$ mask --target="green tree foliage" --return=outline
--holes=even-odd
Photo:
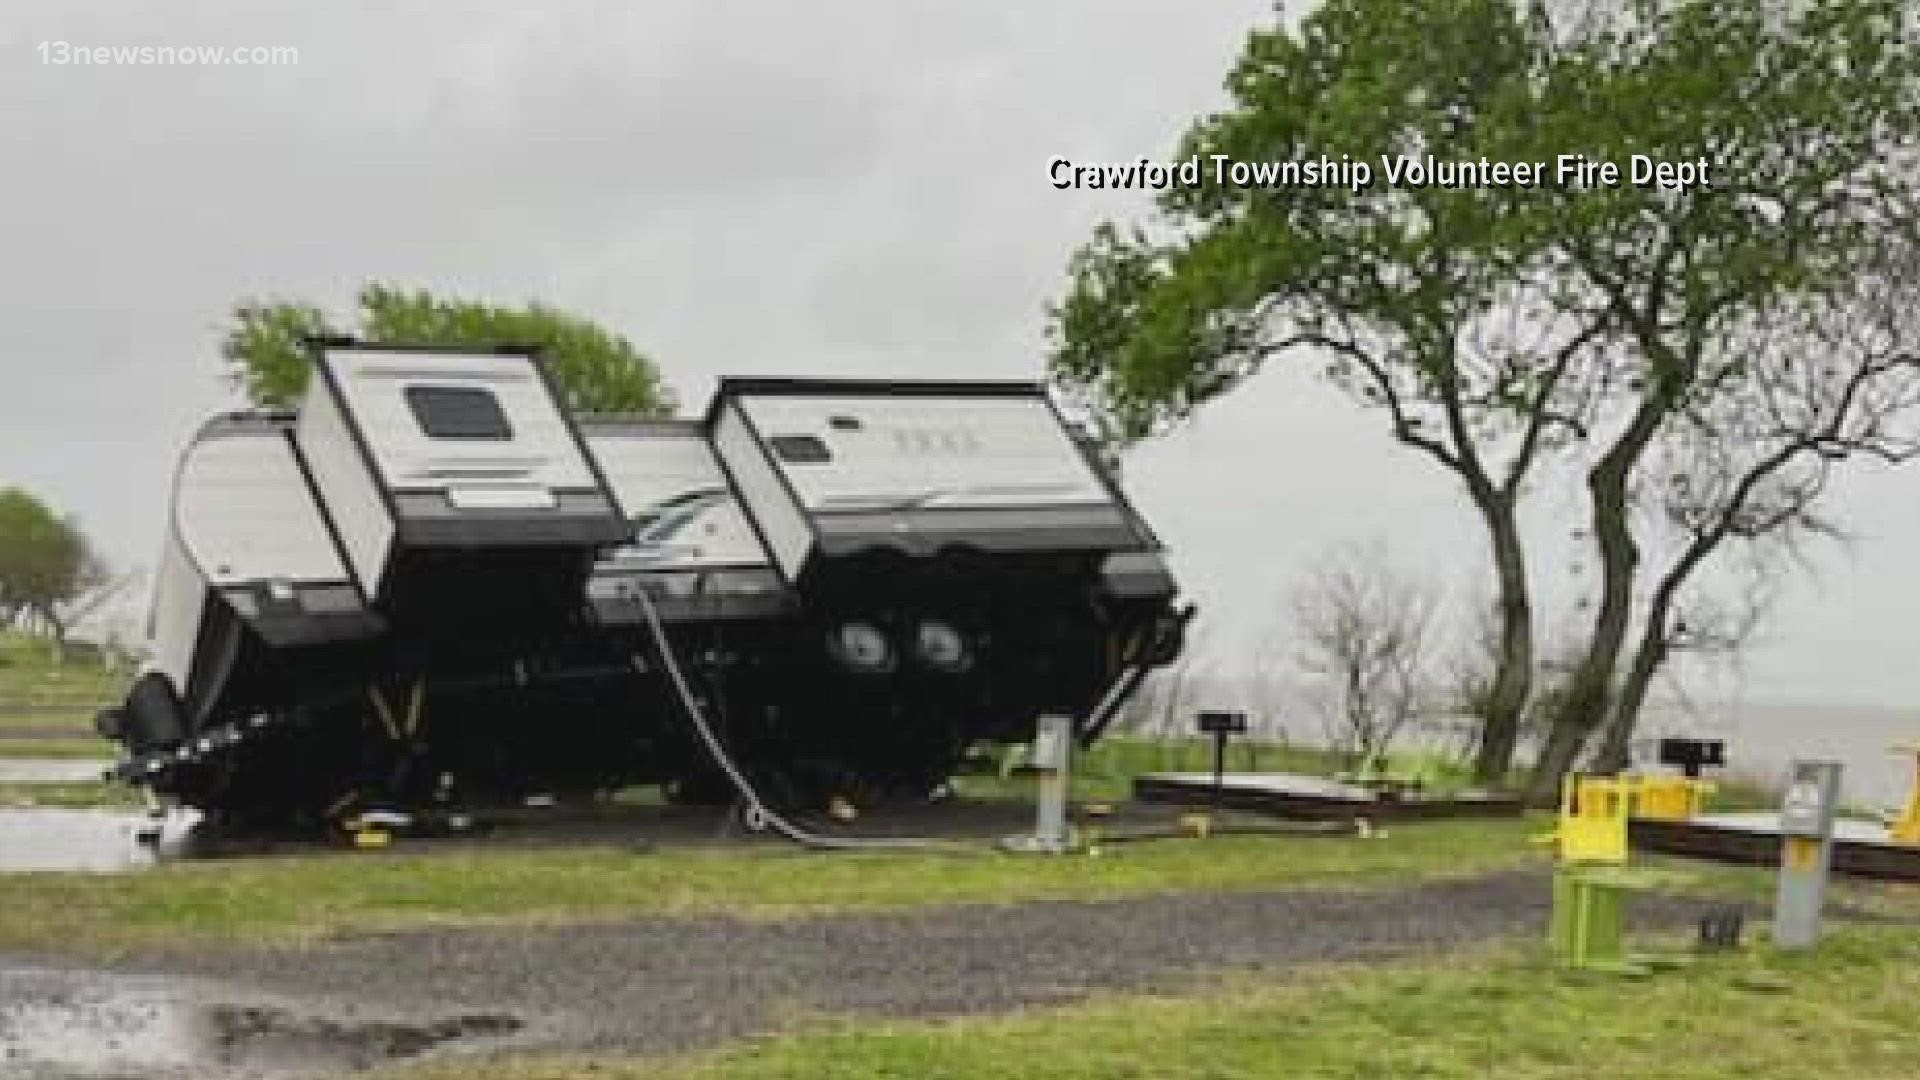
[[[1635,491],[1688,482],[1688,470],[1660,475],[1661,447],[1690,441],[1692,465],[1712,467],[1737,503],[1710,502],[1708,511],[1748,542],[1777,540],[1810,521],[1814,504],[1791,491],[1802,479],[1794,461],[1831,462],[1853,456],[1905,457],[1899,428],[1910,407],[1914,339],[1897,312],[1913,310],[1920,198],[1911,150],[1920,139],[1920,57],[1913,6],[1904,0],[1838,0],[1722,6],[1641,2],[1593,28],[1568,54],[1565,101],[1596,118],[1569,127],[1615,147],[1666,156],[1697,153],[1710,163],[1718,188],[1689,198],[1630,186],[1573,204],[1583,213],[1561,242],[1574,282],[1595,309],[1594,319],[1635,364],[1588,466],[1586,483],[1600,579],[1586,653],[1574,670],[1536,773],[1536,795],[1545,795],[1601,725],[1614,726],[1616,747],[1631,729],[1647,673],[1630,671],[1624,697],[1620,669],[1634,622],[1646,623],[1641,657],[1659,657],[1669,611],[1645,609],[1648,530],[1635,516]],[[1696,535],[1662,572],[1658,591],[1683,583],[1721,545]],[[1793,511],[1754,529],[1768,504],[1783,500]],[[1905,297],[1888,303],[1886,285]]]
[[[1585,392],[1572,359],[1591,339],[1545,315],[1552,281],[1546,213],[1513,190],[1330,183],[1266,189],[1217,184],[1165,192],[1159,231],[1104,225],[1071,262],[1069,293],[1054,311],[1054,375],[1097,403],[1123,438],[1152,435],[1243,382],[1273,357],[1304,352],[1324,364],[1327,377],[1385,417],[1390,435],[1457,476],[1486,527],[1498,580],[1496,668],[1489,679],[1481,771],[1498,775],[1511,755],[1533,676],[1532,606],[1516,514],[1518,494],[1542,453],[1578,430],[1573,417]],[[1513,6],[1500,0],[1448,0],[1422,5],[1330,0],[1293,30],[1256,31],[1226,82],[1234,106],[1197,122],[1183,137],[1178,157],[1253,162],[1365,162],[1377,171],[1382,152],[1513,160],[1537,95],[1543,48]]]
[[[304,392],[311,362],[304,343],[308,338],[335,334],[324,312],[314,306],[291,303],[273,303],[248,300],[236,306],[231,324],[221,348],[230,376],[255,405],[280,407],[296,404]]]
[[[1294,27],[1255,31],[1225,82],[1231,104],[1188,128],[1176,156],[1256,162],[1368,162],[1373,183],[1241,187],[1211,182],[1164,191],[1148,226],[1102,226],[1070,262],[1068,292],[1053,310],[1053,374],[1100,405],[1111,427],[1134,439],[1160,432],[1281,357],[1309,358],[1360,404],[1383,414],[1390,435],[1455,475],[1486,527],[1498,594],[1495,661],[1480,772],[1503,774],[1533,684],[1532,601],[1515,508],[1549,457],[1584,471],[1602,579],[1589,645],[1559,705],[1558,749],[1577,749],[1613,706],[1620,651],[1634,621],[1642,552],[1632,505],[1650,454],[1675,423],[1746,393],[1760,372],[1752,335],[1757,317],[1851,292],[1912,249],[1920,99],[1912,5],[1902,0],[1781,0],[1731,5],[1705,0],[1433,0],[1326,0]],[[1382,157],[1546,164],[1542,182],[1443,187],[1387,184]],[[1709,188],[1558,183],[1562,153],[1628,166],[1633,155],[1704,164]],[[1723,439],[1746,438],[1755,424],[1722,424]],[[1549,762],[1549,782],[1571,755]]]
[[[540,347],[570,407],[583,411],[668,415],[675,403],[654,362],[625,339],[582,317],[536,303],[514,307],[438,297],[424,290],[406,290],[373,282],[360,290],[354,336],[373,342],[459,346],[522,345]],[[310,364],[303,342],[307,337],[342,333],[319,308],[297,303],[246,301],[236,306],[221,349],[231,377],[256,405],[285,406],[296,404],[304,391]]]
[[[62,519],[32,494],[16,488],[0,489],[0,610],[13,615],[26,614],[50,629],[57,643],[64,640],[67,631],[69,606],[106,581],[103,567],[82,531],[72,520]]]

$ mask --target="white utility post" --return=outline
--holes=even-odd
[[[1033,835],[1009,837],[1004,845],[1010,850],[1037,853],[1059,854],[1069,851],[1072,847],[1066,812],[1073,736],[1073,718],[1065,715],[1048,714],[1039,717],[1028,763],[1037,775],[1036,827]]]

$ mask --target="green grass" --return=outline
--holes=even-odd
[[[118,757],[119,745],[100,738],[56,737],[52,738],[0,738],[0,758],[71,759],[97,759],[108,761]]]
[[[0,705],[20,705],[69,707],[76,712],[90,711],[117,699],[125,691],[125,674],[106,669],[96,659],[75,654],[62,663],[55,663],[51,642],[15,631],[0,631]]]
[[[1075,756],[1072,767],[1072,797],[1081,800],[1119,800],[1130,796],[1133,776],[1147,772],[1210,772],[1213,766],[1213,745],[1208,739],[1186,738],[1160,741],[1135,738],[1110,738]],[[1229,771],[1292,772],[1323,776],[1339,775],[1347,766],[1338,753],[1317,747],[1235,740],[1229,747],[1224,767]],[[1468,786],[1464,767],[1431,755],[1397,754],[1388,763],[1389,776],[1420,777],[1431,789],[1446,790]],[[955,781],[956,790],[971,797],[1027,796],[1032,791],[1031,781],[999,774],[961,776]]]
[[[91,737],[95,731],[94,720],[99,708],[93,707],[69,711],[64,708],[49,712],[21,707],[18,703],[0,699],[0,730],[30,729],[37,738],[44,732],[49,737]]]
[[[1682,873],[1687,879],[1675,890],[1687,894],[1740,900],[1760,905],[1772,904],[1778,885],[1778,868],[1722,864],[1635,852],[1634,865]],[[1828,901],[1830,910],[1906,919],[1920,919],[1920,885],[1835,876],[1829,882]]]
[[[124,696],[126,675],[106,669],[95,659],[78,655],[56,664],[50,643],[15,631],[0,631],[0,729],[27,730],[50,737],[0,738],[0,756],[110,756],[113,747],[94,736],[93,714]]]
[[[117,746],[95,735],[94,716],[97,711],[121,699],[125,691],[126,675],[104,668],[96,658],[78,653],[56,664],[50,642],[14,631],[0,631],[0,757],[61,758],[112,758]]]
[[[1913,1004],[1920,999],[1920,932],[1849,927],[1834,934],[1814,953],[1782,958],[1756,949],[1712,958],[1641,981],[1570,975],[1549,969],[1530,948],[1485,950],[1441,961],[1315,970],[1278,977],[1225,976],[1203,990],[1154,996],[1108,996],[1070,1007],[1028,1010],[1009,1016],[929,1022],[803,1017],[790,1033],[681,1058],[449,1058],[394,1074],[417,1080],[458,1076],[481,1080],[558,1080],[590,1074],[608,1080],[788,1080],[792,1078],[1025,1078],[1044,1080],[1423,1077],[1534,1080],[1643,1076],[1691,1080],[1913,1076],[1920,1049]]]
[[[145,805],[140,792],[124,784],[91,781],[80,782],[17,784],[0,783],[0,809],[37,808],[91,809],[96,808],[133,808]],[[0,894],[4,894],[4,885],[0,883]]]
[[[1096,899],[1171,892],[1269,889],[1310,884],[1359,887],[1545,863],[1526,838],[1541,827],[1538,821],[1504,820],[1400,825],[1383,837],[1239,836],[1113,845],[1097,856],[1038,857],[898,852],[819,855],[773,846],[667,849],[644,853],[602,848],[532,849],[506,846],[261,858],[232,862],[174,863],[102,884],[98,876],[48,873],[0,876],[0,947],[99,953],[187,939],[206,941],[301,941],[359,929],[511,921],[562,922],[663,914],[731,914],[751,918],[780,918],[821,912],[886,910],[931,904],[993,904],[1052,899]]]

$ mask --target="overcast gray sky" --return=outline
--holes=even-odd
[[[344,309],[359,283],[371,277],[503,301],[537,298],[599,318],[655,355],[687,404],[697,407],[718,375],[740,373],[1036,377],[1043,371],[1043,305],[1059,290],[1065,258],[1096,220],[1137,210],[1136,196],[1056,191],[1045,180],[1047,159],[1120,160],[1167,153],[1185,119],[1220,102],[1219,81],[1248,27],[1274,16],[1258,0],[1011,0],[778,2],[312,3],[271,11],[249,0],[156,4],[11,0],[0,19],[0,291],[7,315],[0,395],[0,483],[21,483],[78,515],[121,564],[152,564],[176,450],[206,414],[233,404],[215,353],[222,316],[240,296],[291,297]],[[1320,553],[1339,543],[1382,541],[1398,560],[1460,585],[1481,566],[1478,537],[1443,477],[1388,444],[1377,423],[1307,377],[1275,371],[1131,460],[1130,483],[1209,617],[1209,646],[1231,659],[1282,618],[1284,594]],[[1838,505],[1861,536],[1853,553],[1827,552],[1820,579],[1795,589],[1750,665],[1753,697],[1898,703],[1920,699],[1920,665],[1909,655],[1920,621],[1910,550],[1920,538],[1919,475],[1880,473],[1843,484]],[[299,63],[283,67],[83,66],[42,63],[40,44],[294,46]],[[1537,565],[1550,595],[1563,591],[1569,555],[1553,551]],[[1543,503],[1542,530],[1565,529],[1564,507]]]

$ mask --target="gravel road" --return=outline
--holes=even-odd
[[[771,1029],[794,1010],[855,1011],[895,1015],[960,1014],[1071,1000],[1096,990],[1165,988],[1200,973],[1430,953],[1543,928],[1549,890],[1545,875],[1527,871],[1378,892],[1309,891],[1152,897],[1096,903],[1045,903],[757,922],[720,918],[658,918],[595,926],[419,931],[360,936],[311,947],[183,952],[135,957],[114,971],[30,970],[0,962],[0,1074],[65,1078],[101,1075],[285,1076],[293,1061],[339,1069],[437,1049],[546,1048],[662,1051],[699,1047]],[[68,1031],[119,1030],[117,1056],[84,1055],[35,1034],[62,1007],[79,1019]],[[1688,920],[1701,903],[1651,898],[1635,911],[1641,925]],[[162,1023],[165,1038],[133,1030]]]

